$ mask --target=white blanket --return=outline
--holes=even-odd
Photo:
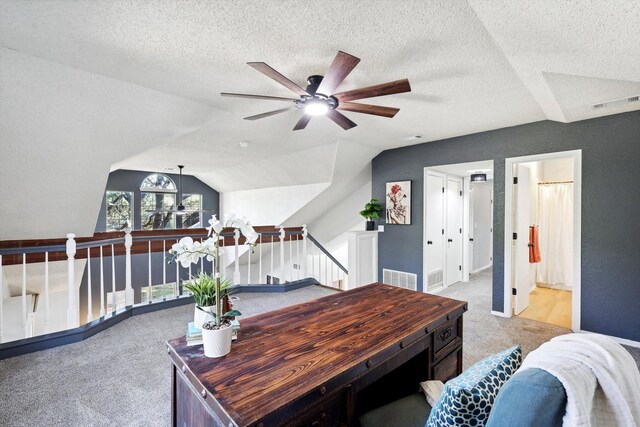
[[[520,370],[538,368],[546,371],[555,376],[563,384],[568,398],[566,412],[563,421],[563,426],[601,426],[640,427],[640,375],[637,365],[629,353],[619,344],[610,338],[599,334],[569,334],[554,338],[529,354],[524,361]]]

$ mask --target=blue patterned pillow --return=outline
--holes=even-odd
[[[515,373],[522,363],[522,354],[520,346],[516,346],[480,361],[466,370],[459,376],[447,382],[440,397],[434,406],[427,421],[426,427],[461,426],[484,426],[487,421],[491,408],[501,386]]]

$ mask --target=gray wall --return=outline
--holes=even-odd
[[[566,124],[548,121],[534,123],[385,151],[374,158],[372,166],[372,196],[384,200],[386,181],[412,180],[412,224],[408,226],[387,225],[379,237],[379,277],[383,267],[417,273],[420,288],[422,283],[423,167],[494,159],[494,173],[493,310],[503,312],[505,158],[578,149],[582,149],[582,233],[581,240],[582,260],[581,329],[598,332],[640,342],[640,219],[640,111],[621,114]]]
[[[122,191],[130,191],[134,193],[134,229],[141,229],[140,213],[141,207],[140,186],[142,182],[152,172],[142,171],[118,170],[110,173],[105,190]],[[183,175],[183,194],[202,194],[203,209],[212,209],[212,212],[203,212],[202,217],[205,226],[211,214],[219,214],[219,193],[196,178],[192,176]],[[141,300],[141,288],[148,286],[148,254],[133,254],[132,259],[132,286],[134,290],[134,301],[138,304]],[[98,317],[100,308],[100,267],[98,259],[92,259],[91,263],[92,273],[92,304],[94,316]],[[152,253],[152,284],[163,284],[163,253]],[[80,303],[81,322],[86,319],[88,297],[87,293],[88,273],[85,267],[80,289]],[[125,289],[125,256],[117,256],[115,260],[116,284],[116,291]],[[105,292],[111,292],[111,258],[105,258],[103,267]],[[102,203],[96,226],[96,232],[106,230],[106,203],[103,195]],[[171,263],[166,266],[166,283],[175,282],[176,276],[175,264]],[[180,279],[185,280],[189,278],[188,270],[180,267]],[[177,185],[179,185],[179,175],[166,173]],[[205,272],[211,273],[211,262],[205,262]],[[192,267],[192,275],[199,274],[199,264]]]
[[[134,193],[134,229],[138,230],[141,229],[141,220],[140,216],[141,206],[141,195],[140,186],[142,182],[151,172],[143,171],[121,170],[110,172],[105,190],[116,191],[130,191]],[[219,213],[219,193],[215,190],[193,176],[183,175],[183,194],[202,194],[203,209],[212,209],[215,214]],[[96,225],[96,231],[105,231],[106,227],[106,203],[105,196],[103,196],[102,203]],[[166,175],[173,179],[177,187],[179,184],[179,175],[166,173]],[[205,224],[210,214],[208,213],[203,213],[203,220]]]

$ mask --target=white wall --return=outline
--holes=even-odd
[[[542,170],[543,182],[564,181],[573,180],[574,167],[572,158],[560,158],[556,159],[552,159],[537,163],[542,163]]]
[[[329,182],[313,184],[289,186],[229,192],[221,193],[220,208],[222,215],[233,213],[247,217],[253,225],[280,225],[288,218],[308,203],[329,186]]]

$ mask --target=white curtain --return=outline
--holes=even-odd
[[[541,261],[538,265],[537,274],[537,282],[553,285],[571,286],[573,282],[572,277],[573,231],[573,184],[568,183],[548,184],[539,185],[539,237],[541,256]]]

